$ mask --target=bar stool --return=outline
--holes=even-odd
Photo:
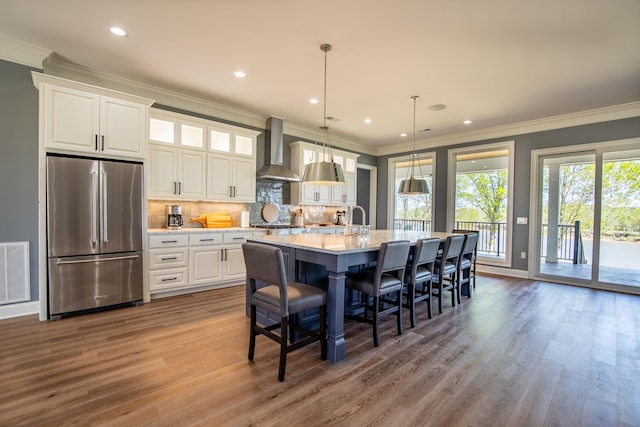
[[[477,248],[477,244],[479,236],[479,232],[469,232],[465,234],[465,241],[458,262],[457,283],[459,292],[462,293],[462,286],[466,284],[468,291],[468,297],[472,298],[472,278],[473,280],[473,288],[475,288],[475,255]]]
[[[479,230],[456,229],[452,229],[452,233],[467,234],[473,233],[478,234],[478,238],[476,240],[476,244],[473,252],[470,257],[471,262],[471,266],[469,272],[469,279],[472,280],[474,290],[476,287],[476,272],[477,250],[477,246],[479,239]],[[469,259],[469,255],[464,256]]]
[[[346,315],[347,318],[367,323],[373,325],[373,338],[375,347],[379,347],[379,336],[378,331],[379,317],[396,312],[398,335],[402,335],[402,300],[403,280],[410,247],[410,243],[407,239],[400,241],[383,242],[379,250],[377,262],[375,270],[366,270],[356,273],[348,273],[345,284],[346,288],[359,291],[367,296],[361,306],[364,310],[361,316]],[[386,298],[386,296],[395,293],[395,299]],[[373,304],[369,305],[369,296],[373,296]],[[372,311],[371,318],[368,317],[368,311]]]
[[[440,244],[440,239],[434,238],[417,240],[410,261],[405,271],[404,279],[407,284],[407,301],[405,305],[410,311],[410,315],[411,327],[414,328],[416,323],[415,304],[418,302],[428,300],[427,308],[428,318],[432,318],[431,290],[434,270],[434,266]]]
[[[460,303],[459,289],[457,286],[456,275],[458,268],[458,259],[461,253],[465,238],[465,235],[453,235],[447,237],[445,241],[442,256],[436,259],[434,274],[438,277],[434,287],[437,291],[439,311],[440,315],[443,311],[443,304],[442,300],[444,291],[451,291],[452,295],[452,306],[456,306],[456,296]]]
[[[326,310],[327,296],[324,290],[305,284],[293,281],[287,281],[286,271],[282,252],[280,248],[268,245],[255,243],[245,243],[242,245],[247,275],[247,284],[250,288],[250,337],[248,359],[253,362],[255,349],[256,336],[261,334],[279,343],[280,347],[280,359],[278,377],[279,382],[284,381],[287,355],[290,352],[317,341],[321,343],[321,359],[326,361]],[[319,329],[314,331],[297,325],[292,321],[296,314],[319,306]],[[257,307],[280,316],[280,322],[269,326],[258,326],[257,321]],[[288,344],[287,337],[294,330],[307,337],[301,340]],[[266,282],[266,286],[257,288],[257,281]],[[272,332],[279,328],[280,334]]]

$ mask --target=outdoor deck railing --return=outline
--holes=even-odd
[[[502,257],[505,255],[507,230],[507,224],[503,223],[468,221],[458,221],[454,224],[456,229],[478,230],[479,234],[478,247],[478,253],[485,256]],[[582,246],[582,240],[580,230],[580,221],[576,221],[574,225],[568,224],[563,224],[559,225],[558,236],[558,259],[568,260],[574,263],[585,263],[584,250]],[[394,219],[394,229],[399,230],[424,231],[431,231],[431,221],[427,220],[403,219]],[[543,243],[541,256],[546,257],[547,253],[546,238],[548,228],[548,224],[542,224]]]

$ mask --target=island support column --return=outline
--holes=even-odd
[[[327,290],[328,296],[327,314],[328,326],[327,351],[327,357],[330,362],[335,363],[342,361],[346,358],[346,342],[344,338],[344,306],[345,284],[345,272],[329,272],[328,277],[329,281]]]

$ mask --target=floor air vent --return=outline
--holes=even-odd
[[[13,242],[9,243],[0,243],[0,305],[25,301],[29,301],[30,297],[29,254],[29,242]]]

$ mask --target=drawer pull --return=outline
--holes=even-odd
[[[232,240],[243,240],[246,238],[244,237],[233,237]]]
[[[177,279],[177,277],[173,277],[171,278],[164,278],[160,280],[163,282],[176,281]]]
[[[206,242],[215,240],[213,238],[209,238],[207,239],[200,239],[201,242]]]
[[[164,261],[173,260],[177,260],[177,257],[165,257],[167,258],[163,258],[160,260]]]
[[[163,240],[162,242],[163,244],[172,243],[177,243],[177,240]]]

